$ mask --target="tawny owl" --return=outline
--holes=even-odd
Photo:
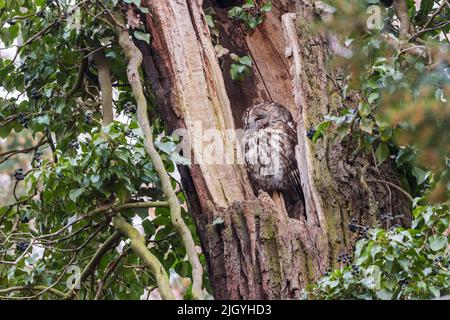
[[[266,191],[296,192],[299,195],[303,196],[295,155],[295,148],[297,144],[297,138],[296,125],[289,110],[280,104],[272,102],[264,102],[251,107],[246,111],[243,118],[244,128],[243,144],[244,148],[245,163],[251,179],[258,189]]]

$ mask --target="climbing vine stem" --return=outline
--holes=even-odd
[[[145,148],[151,159],[162,185],[164,193],[168,201],[170,210],[171,220],[175,228],[180,235],[185,246],[187,255],[192,268],[192,276],[193,280],[192,289],[192,295],[194,299],[203,299],[202,289],[203,271],[192,235],[181,215],[181,207],[177,196],[172,187],[171,180],[165,168],[162,160],[153,143],[153,137],[152,128],[150,125],[147,114],[147,103],[144,94],[139,72],[139,68],[142,62],[142,54],[132,41],[128,30],[123,28],[121,23],[116,23],[116,27],[119,44],[123,50],[128,60],[127,71],[127,77],[137,104],[137,119],[144,136],[144,142]],[[114,22],[120,20],[116,16]]]

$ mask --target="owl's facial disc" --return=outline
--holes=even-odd
[[[247,125],[246,123],[245,129],[253,130],[257,128],[257,122],[256,117],[250,117],[248,120]]]

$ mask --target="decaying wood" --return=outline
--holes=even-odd
[[[301,288],[315,280],[331,266],[337,255],[351,249],[355,239],[347,227],[350,218],[355,218],[361,223],[371,225],[377,224],[381,213],[389,211],[407,214],[409,210],[409,199],[386,184],[369,182],[372,177],[398,184],[391,162],[373,170],[373,159],[359,154],[351,165],[346,158],[346,145],[326,138],[313,145],[305,136],[306,129],[319,123],[326,114],[336,111],[343,103],[336,86],[337,72],[328,70],[327,61],[331,53],[326,43],[326,37],[312,32],[308,25],[315,17],[311,6],[302,1],[272,1],[274,8],[267,16],[265,22],[253,32],[248,32],[237,22],[229,22],[226,17],[226,8],[218,7],[214,1],[204,3],[214,7],[221,22],[221,43],[232,52],[251,56],[253,61],[253,77],[238,83],[232,82],[229,75],[230,57],[217,59],[201,5],[199,0],[157,1],[142,1],[151,13],[146,16],[146,27],[152,35],[151,47],[138,43],[144,55],[144,68],[149,86],[156,96],[160,113],[171,130],[186,128],[188,134],[184,138],[192,147],[195,155],[209,141],[203,141],[196,136],[195,123],[201,121],[204,130],[213,129],[220,131],[220,139],[227,147],[236,148],[225,129],[237,129],[241,127],[240,119],[244,109],[255,102],[271,100],[285,104],[292,112],[298,123],[298,143],[297,158],[306,200],[307,218],[289,219],[282,200],[276,195],[271,198],[261,191],[255,195],[243,167],[238,164],[210,164],[193,162],[190,167],[180,166],[184,186],[208,263],[210,278],[215,297],[219,299],[268,299],[299,298]]]

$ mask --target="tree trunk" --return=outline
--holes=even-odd
[[[333,53],[329,48],[326,35],[314,32],[310,26],[316,17],[310,4],[300,1],[274,0],[272,10],[254,32],[248,32],[237,22],[228,21],[227,10],[213,1],[205,2],[204,7],[213,6],[220,24],[220,41],[223,46],[240,55],[250,55],[253,61],[253,76],[241,82],[233,82],[229,75],[230,57],[217,58],[200,0],[180,0],[158,1],[147,0],[142,3],[151,11],[146,17],[146,26],[152,37],[151,47],[139,40],[138,44],[144,56],[144,69],[148,85],[156,96],[159,111],[170,130],[186,128],[184,139],[192,149],[194,157],[190,166],[179,166],[183,184],[208,262],[211,285],[216,299],[272,299],[299,298],[301,289],[321,276],[328,267],[336,266],[335,258],[340,254],[350,252],[357,235],[349,232],[347,225],[352,217],[361,225],[381,225],[379,216],[387,212],[402,213],[405,225],[410,221],[410,199],[385,182],[398,184],[393,164],[388,162],[379,167],[374,166],[372,157],[362,154],[349,155],[355,149],[351,141],[338,142],[326,137],[314,144],[305,135],[306,129],[323,121],[323,115],[335,112],[345,103],[358,104],[358,94],[350,101],[343,101],[338,89],[345,77],[335,70],[328,70],[327,61]],[[282,197],[276,193],[271,196],[263,192],[255,194],[243,166],[221,158],[222,164],[207,162],[203,153],[210,142],[198,135],[198,125],[202,125],[202,133],[213,128],[220,134],[217,138],[224,146],[224,152],[214,155],[216,159],[238,148],[234,138],[225,130],[242,128],[241,116],[247,107],[260,101],[275,101],[289,108],[298,124],[297,160],[305,199],[306,215],[296,219],[289,218]]]

